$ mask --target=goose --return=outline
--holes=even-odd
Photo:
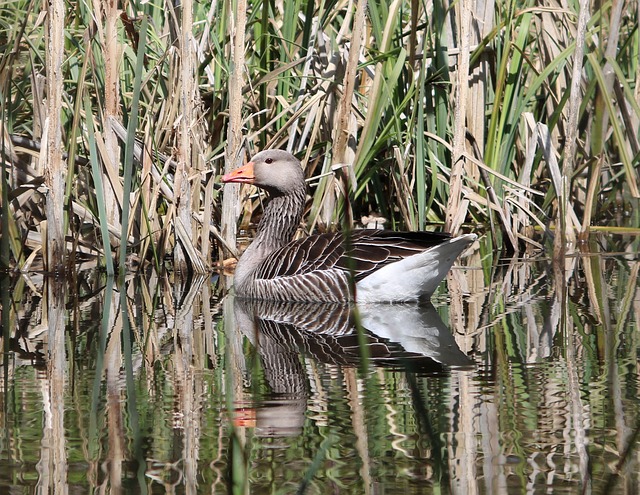
[[[294,240],[295,234],[302,219],[306,200],[306,184],[301,162],[287,151],[274,149],[259,152],[245,165],[221,177],[223,183],[251,184],[266,191],[267,199],[254,239],[241,256],[236,266],[234,277],[235,297],[259,300],[347,303],[410,302],[428,300],[460,254],[476,239],[475,233],[453,237],[447,233],[425,232],[399,232],[367,229],[317,234]]]

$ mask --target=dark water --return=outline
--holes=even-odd
[[[154,275],[131,278],[121,287],[93,272],[62,282],[33,277],[2,280],[2,350],[0,370],[0,493],[155,493],[384,494],[639,493],[639,400],[638,261],[633,257],[594,255],[570,258],[560,275],[546,260],[487,263],[477,253],[465,260],[466,269],[456,269],[429,306],[386,306],[359,308],[360,327],[354,326],[354,313],[339,307],[248,304],[221,295],[221,284],[215,279],[180,281]]]

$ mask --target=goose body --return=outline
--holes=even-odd
[[[457,258],[476,238],[474,233],[453,238],[449,234],[429,232],[396,232],[381,230],[358,230],[314,235],[298,240],[292,240],[303,216],[306,192],[306,186],[300,162],[290,153],[280,150],[267,150],[256,154],[250,162],[222,177],[223,182],[250,183],[265,190],[269,197],[254,240],[245,251],[238,262],[234,278],[236,296],[251,299],[308,302],[406,302],[429,298]]]

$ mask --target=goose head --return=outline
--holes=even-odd
[[[258,153],[245,165],[223,176],[221,180],[225,183],[248,183],[265,190],[273,196],[282,196],[293,195],[305,190],[304,174],[299,161],[291,154],[283,150],[266,150]]]

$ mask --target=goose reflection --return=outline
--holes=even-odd
[[[431,303],[418,305],[396,304],[376,304],[353,307],[348,305],[259,301],[236,298],[232,303],[236,328],[255,348],[261,360],[266,380],[272,392],[271,396],[259,403],[257,408],[242,408],[242,419],[239,424],[255,426],[257,435],[274,436],[290,436],[299,434],[302,429],[309,396],[309,380],[301,354],[323,363],[345,367],[356,367],[368,363],[374,366],[423,373],[441,373],[451,368],[469,368],[474,362],[461,351],[453,336]],[[360,321],[360,331],[355,321]]]

